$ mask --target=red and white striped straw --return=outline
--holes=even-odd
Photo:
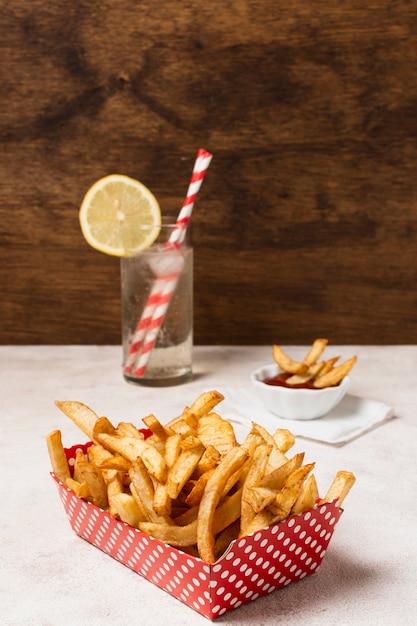
[[[141,318],[135,331],[125,362],[124,370],[126,374],[131,373],[136,361],[138,351],[141,349],[143,341],[147,333],[150,322],[151,323],[153,314],[160,297],[160,293],[165,284],[165,279],[156,279],[153,285]]]
[[[131,373],[138,355],[139,359],[134,373],[134,377],[142,377],[145,373],[149,358],[178,280],[179,272],[167,278],[157,278],[153,286],[141,318],[136,329],[125,365],[125,373]],[[182,246],[197,194],[200,188],[212,158],[212,154],[201,148],[197,154],[185,200],[177,218],[175,227],[166,245],[167,249],[174,245],[179,248]]]
[[[145,373],[148,362],[158,334],[178,281],[179,274],[175,274],[171,278],[166,280],[164,287],[160,294],[159,301],[154,310],[152,318],[147,330],[146,337],[139,350],[139,357],[136,368],[134,372],[134,377],[142,377]]]

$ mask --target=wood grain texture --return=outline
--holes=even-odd
[[[142,181],[154,192],[164,210],[181,206],[198,147],[205,147],[214,157],[193,213],[193,238],[195,249],[195,342],[236,344],[309,343],[317,336],[327,336],[332,343],[417,343],[417,6],[415,2],[377,0],[369,6],[361,0],[277,0],[226,0],[220,3],[168,0],[68,1],[14,0],[0,6],[0,164],[2,201],[0,205],[0,344],[120,343],[119,261],[91,250],[82,238],[77,215],[83,194],[95,180],[109,173],[124,173]]]

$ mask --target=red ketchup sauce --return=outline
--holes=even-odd
[[[285,381],[292,375],[286,372],[282,372],[275,376],[262,380],[266,384],[274,386],[278,386],[295,389],[313,389],[318,390],[311,382],[307,382],[300,384],[289,384]]]

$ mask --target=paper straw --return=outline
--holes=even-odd
[[[134,377],[142,377],[145,372],[150,355],[177,283],[179,273],[169,278],[156,278],[146,305],[134,335],[125,366],[125,373],[130,373],[135,363],[138,354],[140,354],[139,361],[134,373]],[[183,244],[197,194],[200,188],[212,158],[212,154],[200,148],[197,155],[185,200],[177,218],[175,227],[168,241],[165,245],[168,249],[173,245],[180,249]]]
[[[134,376],[137,377],[142,377],[145,373],[148,362],[159,331],[178,281],[179,274],[172,276],[172,280],[166,280],[165,286],[160,295],[158,305],[155,307],[153,315],[146,334],[146,338],[139,348],[139,357]]]
[[[142,343],[145,337],[155,309],[159,299],[160,293],[165,284],[165,279],[156,279],[153,285],[140,321],[134,333],[127,357],[126,357],[124,370],[127,374],[131,372],[136,360],[138,351],[141,349]]]

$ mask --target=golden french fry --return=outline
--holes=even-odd
[[[120,422],[117,426],[114,435],[121,437],[129,437],[135,439],[139,439],[144,440],[144,435],[140,432],[136,426],[129,422]]]
[[[196,543],[197,533],[197,519],[184,526],[176,525],[171,525],[164,523],[141,522],[138,527],[141,531],[175,547],[182,547],[194,545]]]
[[[163,522],[169,524],[173,523],[169,516],[158,515],[153,506],[154,498],[154,485],[145,465],[140,456],[132,465],[129,471],[129,475],[131,480],[129,487],[132,495],[135,499],[140,509],[146,517],[147,521],[159,523]]]
[[[207,414],[212,411],[215,406],[224,400],[224,396],[220,392],[213,390],[214,391],[205,392],[200,395],[193,403],[190,408],[190,412],[199,420],[203,416]]]
[[[314,341],[309,351],[305,357],[303,361],[310,367],[315,364],[321,355],[324,351],[328,343],[328,339],[323,338],[319,338]]]
[[[340,356],[336,356],[324,362],[323,367],[320,371],[320,376],[323,376],[333,369],[335,363],[339,360]]]
[[[273,438],[279,450],[284,454],[295,444],[295,438],[293,434],[287,429],[279,428],[281,429],[277,429],[273,435]]]
[[[89,494],[88,499],[92,501],[97,506],[103,509],[108,508],[108,502],[107,489],[101,470],[94,464],[86,460],[85,456],[79,449],[76,453],[75,462],[76,473],[80,478],[79,483],[87,483]]]
[[[182,511],[179,515],[175,515],[174,521],[176,525],[183,526],[187,525],[193,521],[197,520],[198,514],[198,506],[194,506],[184,511]]]
[[[292,507],[298,496],[300,490],[307,476],[312,470],[314,467],[314,462],[300,467],[293,472],[287,479],[282,489],[276,496],[275,500],[267,507],[274,515],[273,522],[275,523],[284,519],[290,514]]]
[[[255,515],[255,516],[249,524],[246,530],[245,534],[248,535],[258,531],[269,526],[273,523],[274,519],[274,513],[267,508],[265,508]]]
[[[255,515],[255,511],[250,502],[248,496],[248,492],[259,485],[266,469],[268,462],[272,446],[264,444],[257,448],[254,454],[244,482],[242,494],[241,519],[240,526],[240,535],[246,534],[244,532]]]
[[[304,384],[311,381],[319,375],[324,366],[324,362],[321,362],[310,365],[306,373],[300,374],[295,374],[289,377],[285,382],[290,385],[297,385]]]
[[[114,455],[108,450],[99,444],[94,444],[88,448],[88,460],[93,463],[100,467],[106,461],[114,458]]]
[[[248,452],[249,458],[253,457],[255,451],[258,446],[264,444],[265,440],[259,433],[254,426],[254,423],[252,423],[252,427],[250,431],[246,436],[241,445],[241,447],[245,448]]]
[[[83,403],[75,401],[56,401],[55,403],[57,407],[61,409],[80,429],[83,432],[88,436],[91,441],[93,439],[94,426],[98,418],[97,414],[91,409]]]
[[[141,458],[149,472],[154,478],[160,482],[165,482],[168,472],[168,468],[165,460],[158,450],[141,437],[136,437],[126,436],[122,437],[115,435],[110,435],[106,433],[101,433],[97,435],[98,442],[106,448],[114,453],[122,455],[133,463],[139,458]]]
[[[89,495],[89,491],[88,486],[84,481],[84,483],[80,483],[72,478],[68,477],[65,484],[70,489],[79,497],[84,499],[88,499]]]
[[[261,487],[253,487],[246,489],[242,499],[242,510],[243,508],[243,504],[247,504],[252,511],[252,516],[248,518],[247,525],[242,528],[241,535],[245,534],[245,530],[256,515],[257,514],[268,506],[268,505],[273,503],[277,495],[277,491],[273,489]],[[241,516],[241,521],[243,521],[243,516]]]
[[[187,449],[181,452],[173,466],[168,470],[167,485],[167,491],[170,497],[173,499],[177,498],[180,492],[193,473],[204,451],[202,444],[193,448]]]
[[[62,438],[61,431],[55,430],[47,435],[46,439],[47,447],[53,472],[62,483],[66,484],[67,479],[71,478],[71,475],[62,442]]]
[[[345,498],[349,492],[356,480],[356,478],[353,473],[346,471],[342,470],[338,471],[327,492],[324,498],[319,503],[333,502],[331,501],[336,500],[339,507],[341,507]]]
[[[338,385],[342,379],[348,374],[356,362],[358,357],[354,356],[349,359],[340,365],[333,368],[329,372],[322,376],[319,375],[314,381],[314,387],[321,388]]]
[[[278,447],[276,442],[273,436],[268,432],[266,428],[257,423],[253,422],[252,426],[261,436],[264,440],[271,448],[271,450],[268,459],[268,464],[266,469],[266,473],[268,473],[279,467],[287,462],[287,458],[281,451]]]
[[[238,520],[236,520],[231,524],[218,535],[215,541],[214,551],[216,560],[220,558],[228,548],[232,541],[238,538],[240,525]]]
[[[124,493],[124,486],[121,477],[120,473],[116,470],[102,470],[103,478],[105,482],[107,489],[107,494],[109,505],[109,513],[116,517],[117,515],[117,511],[114,506],[114,497]]]
[[[215,470],[214,466],[213,468],[209,469],[196,480],[191,490],[185,499],[185,504],[190,507],[197,507],[199,504],[204,493],[205,488],[208,481],[210,477]]]
[[[304,362],[299,362],[292,359],[277,345],[273,345],[273,357],[278,366],[284,371],[288,373],[295,374],[302,374],[308,370],[308,365]]]
[[[157,441],[166,441],[168,435],[166,429],[156,417],[155,415],[151,414],[142,419],[142,420],[146,427],[150,430]]]
[[[157,483],[154,493],[153,500],[153,508],[157,515],[162,516],[170,516],[172,508],[172,501],[170,496],[168,492],[168,485],[161,483]]]
[[[186,420],[179,416],[173,423],[172,421],[168,427],[167,425],[167,431],[171,434],[177,433],[183,437],[193,436],[196,435],[196,431],[195,427],[190,425]]]
[[[94,424],[93,429],[93,440],[98,433],[107,433],[112,434],[115,432],[115,428],[111,422],[107,417],[103,416],[98,418]]]
[[[305,511],[314,507],[319,497],[319,495],[316,480],[314,474],[311,474],[307,479],[304,484],[298,495],[296,500],[291,510],[291,514],[299,514]]]
[[[122,456],[118,455],[112,455],[98,463],[99,467],[103,470],[116,470],[120,472],[128,472],[132,462],[126,458]]]
[[[237,445],[237,443],[233,427],[230,423],[225,420],[216,413],[212,412],[201,417],[198,422],[197,429],[197,436],[206,448],[211,445],[222,455],[226,454],[229,450]]]
[[[172,467],[176,461],[181,451],[181,443],[182,439],[181,434],[175,433],[167,437],[165,443],[165,447],[164,451],[165,455],[165,460],[168,468]]]
[[[124,522],[134,527],[138,528],[140,523],[143,521],[143,513],[132,495],[124,493],[114,494],[112,499],[112,503],[117,513],[117,516]]]
[[[281,490],[290,474],[300,467],[304,459],[304,453],[297,453],[290,459],[270,472],[264,475],[259,486],[277,490]]]
[[[212,391],[202,393],[193,403],[191,407],[186,407],[184,410],[182,415],[171,420],[167,423],[166,428],[175,432],[180,432],[187,427],[192,430],[196,428],[199,419],[208,413],[220,402],[225,398],[220,392]]]
[[[216,508],[224,488],[229,477],[237,471],[244,463],[248,456],[248,452],[243,448],[236,446],[227,452],[208,481],[204,495],[200,503],[198,518],[197,533],[197,545],[199,553],[202,559],[211,563],[215,561],[214,546],[213,524]]]
[[[210,443],[206,448],[195,470],[194,475],[197,478],[213,468],[215,468],[220,460],[220,454],[218,450],[213,446]]]

